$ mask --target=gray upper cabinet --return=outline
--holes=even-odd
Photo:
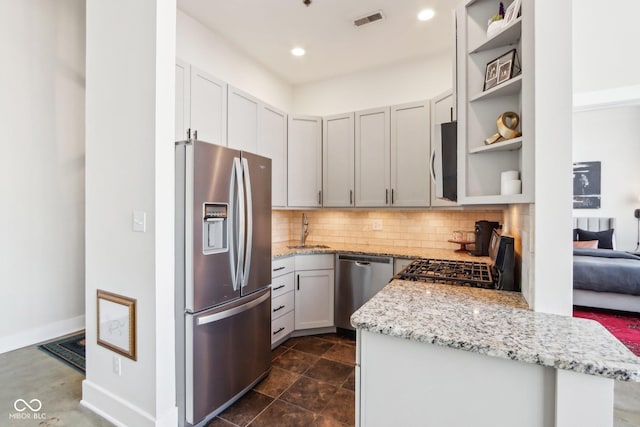
[[[324,117],[323,121],[323,207],[350,207],[354,206],[354,131],[354,113],[349,113]]]
[[[430,118],[428,101],[420,101],[391,107],[390,129],[391,133],[391,147],[390,166],[391,170],[390,193],[390,205],[394,207],[430,207],[430,179],[428,166],[430,155]]]
[[[275,108],[265,104],[260,104],[258,142],[258,154],[268,157],[272,159],[272,206],[277,207],[286,207],[287,203],[287,114]]]
[[[254,153],[258,153],[258,138],[260,103],[258,99],[234,87],[228,86],[228,126],[227,130],[228,134],[227,139],[229,147],[240,150],[245,150]]]
[[[188,137],[187,132],[190,127],[190,81],[190,65],[182,61],[176,61],[175,72],[175,132],[174,139],[175,141],[186,140]]]
[[[389,107],[384,107],[362,111],[355,113],[355,193],[356,207],[384,207],[390,205],[390,111]]]
[[[204,141],[220,145],[226,145],[227,101],[227,85],[223,81],[219,80],[196,68],[191,65],[190,74],[190,123],[188,127],[193,131],[197,131],[198,139]]]
[[[288,206],[293,207],[322,207],[322,121],[320,117],[300,116],[289,116],[288,123],[288,186],[287,190]]]
[[[431,137],[432,145],[431,152],[430,169],[435,166],[434,162],[438,160],[434,158],[435,154],[435,128],[441,124],[455,120],[454,107],[454,98],[452,89],[445,92],[435,97],[431,101]],[[431,206],[436,207],[442,207],[459,206],[456,202],[436,198],[435,185],[432,179],[431,181]]]

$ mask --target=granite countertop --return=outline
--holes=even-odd
[[[513,360],[620,380],[640,382],[640,360],[596,321],[530,311],[520,293],[429,283],[394,280],[352,315],[351,323],[356,329],[427,343]]]
[[[467,260],[490,263],[490,257],[478,257],[463,253],[454,252],[454,249],[436,249],[409,247],[397,247],[366,245],[357,245],[340,243],[324,242],[320,243],[312,242],[308,242],[307,245],[323,244],[329,248],[300,248],[294,249],[287,247],[290,245],[298,245],[300,241],[289,241],[276,243],[272,245],[272,258],[277,259],[300,254],[333,254],[337,253],[359,255],[370,255],[385,256],[403,258],[417,258],[419,257],[454,260]]]

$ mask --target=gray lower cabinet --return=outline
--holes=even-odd
[[[276,346],[287,338],[294,330],[294,268],[295,266],[293,257],[277,259],[272,262],[272,301],[271,305],[272,315],[272,329],[271,340],[272,348]]]
[[[329,327],[334,326],[334,256],[329,254],[324,255],[295,255],[295,330]]]

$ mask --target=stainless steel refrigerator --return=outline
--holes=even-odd
[[[196,140],[177,142],[175,149],[176,171],[176,319],[177,400],[181,425],[202,425],[236,400],[263,378],[270,371],[271,290],[271,159]]]

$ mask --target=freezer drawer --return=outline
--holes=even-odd
[[[221,410],[242,395],[245,390],[269,372],[271,361],[271,296],[270,287],[216,308],[194,315],[188,314],[186,320],[186,419],[191,424],[195,424],[210,414]]]

